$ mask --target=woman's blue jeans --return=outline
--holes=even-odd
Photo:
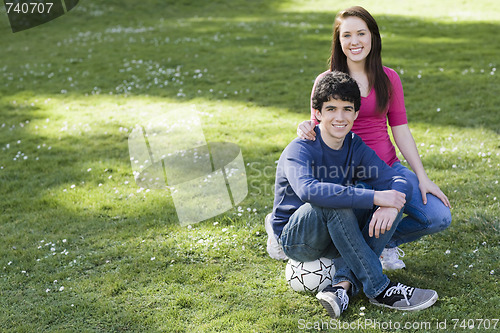
[[[449,208],[445,206],[441,200],[432,194],[427,193],[427,204],[423,203],[421,193],[419,187],[419,182],[417,177],[414,173],[399,162],[392,164],[393,169],[402,175],[410,182],[413,187],[412,197],[410,201],[405,204],[404,211],[406,215],[399,224],[392,238],[388,243],[387,247],[392,248],[408,242],[412,242],[424,236],[442,231],[450,225],[451,221],[451,213]]]
[[[280,242],[286,255],[290,258],[302,262],[311,261],[324,257],[333,259],[336,270],[333,280],[334,285],[343,281],[349,281],[352,285],[352,295],[357,294],[362,288],[367,298],[373,298],[380,294],[389,284],[389,278],[383,273],[379,257],[382,251],[392,236],[402,216],[402,212],[399,213],[390,230],[376,238],[368,235],[369,222],[375,209],[332,209],[319,207],[306,203],[294,212],[285,226],[280,237]]]

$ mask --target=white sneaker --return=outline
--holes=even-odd
[[[265,228],[268,236],[267,247],[267,251],[270,257],[274,259],[281,260],[287,260],[288,258],[284,253],[282,247],[278,242],[273,230],[271,223],[271,213],[266,216],[265,221]]]
[[[398,247],[392,248],[384,248],[380,257],[380,261],[382,265],[383,270],[393,270],[402,269],[406,267],[405,263],[398,258],[406,256],[405,255],[404,251]]]

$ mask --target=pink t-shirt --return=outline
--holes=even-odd
[[[387,108],[384,113],[378,113],[377,108],[377,100],[375,90],[371,89],[368,96],[361,98],[361,105],[358,117],[354,123],[352,131],[361,137],[364,142],[376,152],[378,156],[390,166],[399,160],[396,154],[395,148],[390,139],[387,127],[387,120],[391,127],[400,125],[407,124],[407,120],[402,83],[398,75],[394,70],[384,66],[383,68],[391,83],[393,91]],[[317,83],[322,76],[329,71],[326,71],[318,76],[315,81],[313,88],[313,93]],[[315,121],[314,111],[311,106],[311,119]]]

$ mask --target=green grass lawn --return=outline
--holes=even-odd
[[[330,318],[312,295],[293,292],[285,281],[285,263],[268,258],[265,248],[267,239],[263,222],[272,207],[275,163],[286,145],[295,137],[297,123],[309,117],[309,95],[315,76],[326,69],[334,13],[355,3],[347,1],[181,0],[176,1],[82,0],[72,12],[42,26],[13,34],[4,11],[1,16],[0,113],[0,332],[118,332],[284,332],[307,331],[302,324],[330,323]],[[441,297],[434,307],[413,314],[372,307],[364,296],[354,298],[338,324],[379,323],[362,327],[365,332],[395,331],[380,323],[418,325],[404,331],[437,331],[436,325],[447,320],[447,331],[475,331],[481,319],[491,321],[500,318],[499,245],[500,87],[498,46],[500,42],[500,8],[495,0],[459,1],[371,1],[358,1],[375,16],[382,31],[384,64],[397,70],[403,82],[409,121],[427,173],[451,199],[453,222],[449,230],[403,246],[407,270],[388,273],[389,277],[407,284],[436,289]],[[224,214],[186,227],[180,226],[169,191],[140,189],[133,179],[127,137],[144,114],[179,110],[179,119],[192,106],[198,110],[207,142],[227,141],[239,145],[246,165],[249,193],[245,200]],[[475,329],[464,329],[462,320],[475,320]]]

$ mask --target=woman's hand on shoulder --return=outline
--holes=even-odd
[[[299,124],[297,130],[297,134],[300,138],[310,140],[314,142],[316,138],[316,134],[314,130],[315,126],[315,124],[313,120],[306,120],[308,121],[304,121]]]

